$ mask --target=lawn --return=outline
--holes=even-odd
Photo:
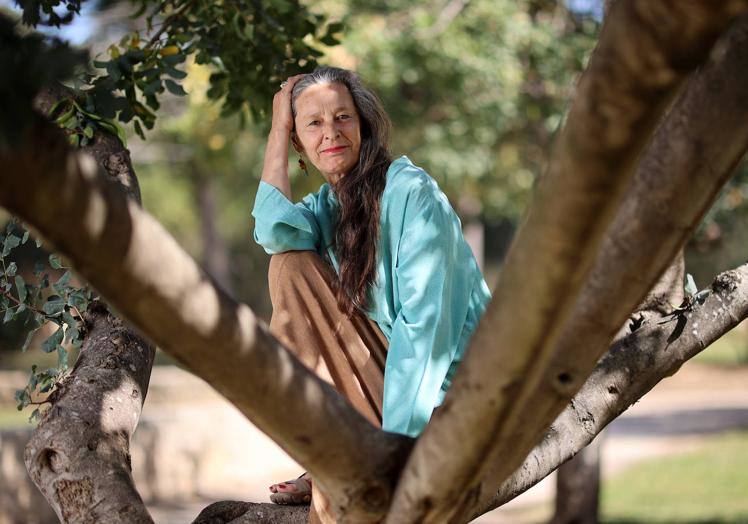
[[[724,434],[710,439],[703,449],[686,454],[653,460],[637,465],[603,483],[601,503],[602,521],[608,523],[624,522],[659,523],[748,523],[748,431]]]
[[[28,426],[29,424],[28,419],[32,410],[30,408],[23,411],[19,411],[12,407],[2,407],[0,410],[0,430],[9,429],[13,429]]]

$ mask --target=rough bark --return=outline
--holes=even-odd
[[[606,234],[599,256],[555,347],[545,376],[533,389],[529,399],[544,399],[542,405],[533,400],[533,409],[526,404],[516,406],[521,421],[514,431],[504,433],[497,445],[519,452],[529,452],[579,388],[641,297],[664,270],[698,224],[748,146],[748,105],[745,101],[745,93],[748,88],[748,18],[743,17],[736,23],[715,48],[711,61],[688,81],[655,134],[640,163],[620,209]],[[661,289],[653,289],[647,300],[645,317],[655,311],[667,312],[683,298],[681,293],[666,298],[676,281],[682,283],[682,267],[677,265],[672,268],[675,278],[662,280]],[[507,472],[495,467],[479,487],[478,501],[489,500]]]
[[[115,185],[95,171],[94,161],[82,154],[70,151],[58,132],[45,122],[33,126],[21,149],[0,157],[4,169],[0,175],[0,204],[36,228],[115,308],[154,342],[218,390],[310,472],[332,497],[336,506],[352,520],[372,520],[386,511],[398,472],[410,447],[411,439],[376,429],[331,387],[317,377],[276,341],[246,305],[238,304],[222,292],[152,217],[140,208]]]
[[[604,428],[663,379],[674,374],[683,364],[748,317],[748,263],[738,268],[720,274],[711,285],[712,293],[703,304],[695,306],[691,312],[661,320],[650,321],[615,344],[599,363],[582,388],[569,405],[556,419],[542,441],[537,445],[511,477],[503,483],[490,503],[475,512],[474,517],[500,506],[524,492],[544,478],[590,442]]]
[[[416,444],[396,490],[387,522],[439,522],[463,520],[480,500],[483,478],[491,467],[499,482],[509,477],[532,448],[536,432],[556,418],[548,409],[548,397],[536,395],[537,386],[544,382],[557,391],[549,399],[573,396],[591,370],[597,357],[586,355],[580,375],[553,372],[554,349],[597,255],[605,231],[612,219],[633,172],[633,165],[665,106],[686,74],[705,59],[715,40],[739,12],[746,9],[746,2],[729,2],[632,0],[614,3],[587,71],[582,76],[569,116],[551,157],[549,171],[540,182],[533,204],[508,256],[492,301],[474,336],[470,347],[442,408]],[[535,411],[538,401],[543,418],[536,425],[524,426],[525,415]],[[650,288],[661,271],[629,266],[643,271]],[[646,286],[632,304],[627,304],[627,315],[647,292]],[[451,482],[433,483],[433,478],[449,478]],[[445,455],[444,448],[458,451]],[[495,334],[502,334],[498,345]]]
[[[221,501],[213,504],[205,508],[191,524],[222,524],[226,523],[237,524],[306,524],[309,514],[309,506],[281,506],[267,503],[263,504],[233,501]]]
[[[52,406],[46,411],[26,447],[24,457],[30,476],[55,511],[62,522],[148,522],[152,521],[132,481],[129,448],[130,439],[137,424],[146,394],[155,351],[154,347],[110,313],[103,303],[97,302],[85,313],[86,337],[75,366],[50,398]],[[81,149],[103,168],[104,175],[118,185],[136,202],[140,203],[140,191],[127,151],[116,137],[97,131],[89,145]],[[72,98],[72,92],[60,86],[44,90],[37,96],[35,103],[40,113],[47,114],[57,102]],[[65,234],[75,235],[75,228]]]

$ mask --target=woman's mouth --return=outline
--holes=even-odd
[[[323,150],[322,153],[325,154],[333,154],[341,152],[346,149],[346,146],[336,146]]]

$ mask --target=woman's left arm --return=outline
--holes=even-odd
[[[383,430],[416,436],[424,429],[439,398],[440,391],[456,353],[460,335],[467,313],[474,273],[467,266],[473,259],[462,235],[459,219],[444,195],[433,182],[420,185],[409,194],[404,212],[396,265],[396,301],[399,311],[393,324],[385,368],[384,387]]]

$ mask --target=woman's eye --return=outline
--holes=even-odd
[[[341,120],[345,120],[350,118],[350,115],[344,114],[342,114],[337,117]]]
[[[315,120],[314,121],[310,121],[308,124],[308,126],[314,126],[319,124],[319,121]]]

